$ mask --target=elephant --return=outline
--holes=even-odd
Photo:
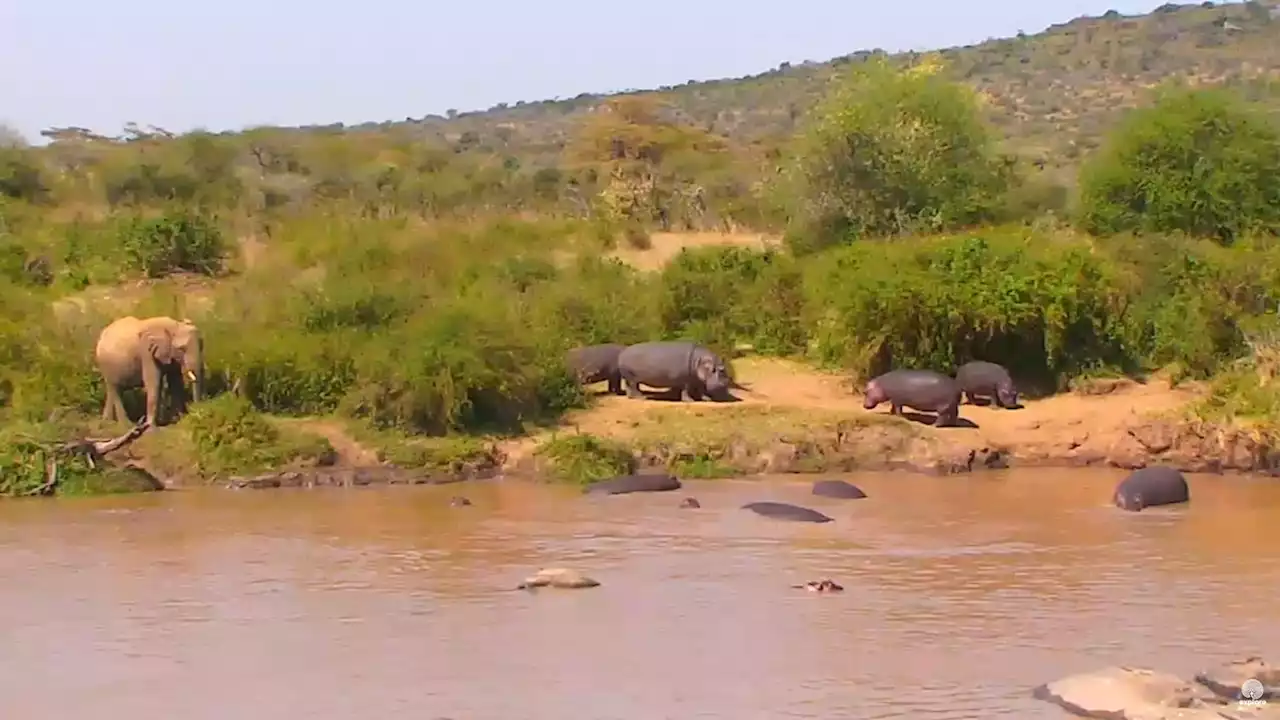
[[[116,320],[102,330],[95,349],[95,361],[106,384],[106,397],[102,414],[104,420],[112,421],[129,420],[120,395],[123,390],[142,386],[146,395],[146,420],[153,427],[158,426],[161,385],[167,385],[173,412],[179,416],[186,411],[187,400],[184,384],[184,375],[192,383],[192,401],[202,400],[204,387],[204,342],[198,327],[188,319],[178,320],[164,316],[141,318],[128,316]]]

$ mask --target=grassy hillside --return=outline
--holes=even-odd
[[[1048,27],[1042,32],[939,51],[953,77],[975,86],[990,100],[993,124],[1019,149],[1051,163],[1072,162],[1094,146],[1123,110],[1137,105],[1150,87],[1171,78],[1239,86],[1255,96],[1272,98],[1270,78],[1280,69],[1280,18],[1271,18],[1272,3],[1249,2],[1229,4],[1166,5],[1148,15],[1124,16],[1112,11],[1100,17],[1082,17]],[[751,77],[690,83],[648,91],[669,102],[681,120],[744,143],[775,141],[794,132],[798,123],[842,66],[883,52],[869,48],[822,63],[782,66]],[[561,150],[572,136],[575,124],[607,97],[585,93],[571,99],[498,105],[485,111],[349,127],[347,131],[372,132],[410,126],[427,137],[530,157],[547,157]],[[889,56],[905,64],[918,60],[916,53]]]

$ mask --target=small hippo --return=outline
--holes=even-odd
[[[900,416],[903,405],[918,410],[936,413],[935,427],[954,425],[958,419],[961,390],[959,383],[955,379],[931,370],[900,369],[885,373],[868,382],[865,389],[864,408],[869,410],[886,401],[891,403],[891,414]]]
[[[467,498],[463,496],[454,496],[450,501],[450,507],[460,507],[471,506],[472,502]]]
[[[618,356],[627,346],[620,344],[599,344],[574,348],[566,352],[565,363],[581,384],[586,385],[608,380],[608,392],[615,395],[623,395],[621,379],[618,369]]]
[[[813,482],[812,494],[816,496],[844,499],[863,499],[867,497],[864,491],[852,484],[841,480],[821,480]]]
[[[973,403],[975,397],[991,398],[999,408],[1013,408],[1018,406],[1018,393],[1011,377],[1005,367],[994,363],[982,361],[972,361],[960,367],[957,371],[955,378],[964,393],[966,402]]]
[[[598,494],[613,495],[640,492],[662,492],[680,489],[683,485],[676,477],[668,474],[634,474],[620,476],[595,482],[587,486],[584,492],[588,494]]]
[[[785,503],[766,501],[745,504],[741,507],[764,517],[783,520],[818,523],[833,522],[832,518],[812,509]]]
[[[1151,466],[1135,470],[1117,485],[1113,495],[1113,503],[1123,510],[1136,512],[1148,507],[1189,502],[1189,490],[1187,482],[1182,473],[1174,468],[1166,466]]]
[[[687,497],[682,500],[679,508],[701,508],[701,503],[695,498],[691,497]]]
[[[842,592],[844,588],[830,579],[825,579],[818,581],[811,581],[801,585],[795,585],[794,588],[799,589],[805,589],[811,592]]]
[[[617,362],[621,378],[626,381],[628,398],[641,399],[640,384],[673,391],[673,396],[682,399],[686,394],[691,400],[699,401],[707,397],[717,400],[728,399],[728,391],[734,384],[722,359],[704,345],[688,341],[663,341],[641,343],[627,347],[618,355]]]

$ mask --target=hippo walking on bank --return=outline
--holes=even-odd
[[[659,341],[630,345],[618,355],[617,364],[622,379],[626,381],[628,398],[641,398],[640,385],[670,390],[680,399],[685,395],[696,402],[708,397],[715,399],[724,399],[733,383],[722,359],[704,345],[688,341]]]
[[[972,361],[960,367],[957,371],[955,378],[964,393],[966,402],[973,403],[975,397],[990,398],[999,408],[1013,408],[1018,406],[1018,393],[1011,377],[1006,368],[998,364],[984,361]]]
[[[900,369],[885,373],[868,382],[865,389],[864,408],[870,410],[885,402],[891,403],[891,414],[900,415],[903,406],[923,411],[936,413],[937,417],[934,426],[939,427],[954,425],[958,419],[961,396],[961,387],[955,379],[931,370]]]
[[[622,344],[611,343],[585,346],[571,349],[566,353],[565,364],[582,385],[587,385],[604,381],[608,381],[608,392],[615,395],[623,395],[621,379],[618,368],[618,356],[627,347]]]
[[[1152,466],[1135,470],[1118,484],[1113,495],[1113,501],[1116,506],[1124,510],[1136,512],[1148,507],[1189,502],[1189,490],[1187,482],[1182,473],[1174,468],[1166,466]]]
[[[660,492],[673,491],[681,488],[682,484],[676,477],[668,474],[634,474],[620,476],[595,482],[587,486],[584,493],[596,495],[600,494],[607,495],[627,494],[637,492]]]
[[[817,523],[833,522],[832,518],[812,509],[786,503],[764,501],[745,504],[742,509],[749,510],[764,517],[782,520]]]

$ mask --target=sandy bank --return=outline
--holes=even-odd
[[[560,429],[503,446],[508,471],[534,473],[540,469],[536,448],[557,433],[578,432],[618,441],[633,449],[642,467],[667,466],[691,476],[737,475],[899,469],[945,474],[1011,467],[1065,467],[1104,466],[1131,468],[1166,462],[1189,472],[1272,472],[1280,465],[1273,450],[1245,431],[1211,427],[1187,418],[1186,407],[1200,396],[1196,386],[1174,388],[1160,378],[1141,384],[1129,380],[1095,381],[1079,391],[1031,401],[1016,410],[965,405],[960,413],[967,427],[933,428],[924,414],[905,419],[892,417],[884,407],[869,412],[861,407],[861,399],[843,378],[781,360],[753,359],[736,362],[738,374],[751,391],[738,393],[742,402],[729,404],[647,401],[600,395],[594,407],[570,415]]]

